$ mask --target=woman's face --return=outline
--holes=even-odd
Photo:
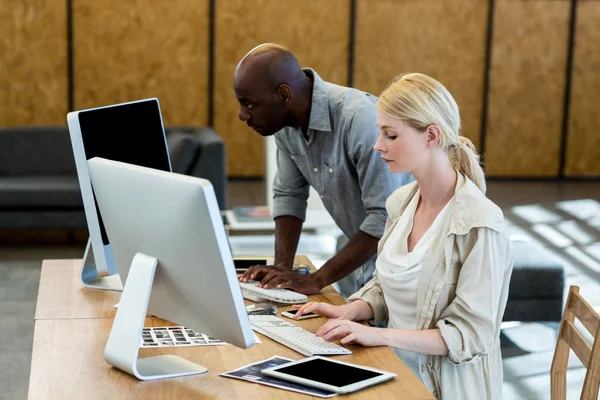
[[[402,121],[379,111],[378,116],[377,125],[380,130],[380,135],[374,147],[375,151],[380,153],[382,157],[387,164],[391,173],[398,173],[411,172],[419,168],[423,163],[429,152],[426,140],[426,134],[415,129],[409,126]]]

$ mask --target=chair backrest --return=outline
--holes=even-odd
[[[571,348],[587,369],[581,396],[581,399],[586,400],[590,399],[597,400],[600,382],[600,316],[595,311],[579,294],[579,286],[571,286],[562,319],[551,369],[551,400],[566,400],[566,375],[570,350]],[[590,343],[574,325],[575,316],[595,339]]]

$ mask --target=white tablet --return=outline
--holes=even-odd
[[[397,374],[379,370],[372,368],[344,362],[319,356],[310,357],[282,365],[264,369],[260,372],[266,375],[293,382],[342,394],[356,391],[395,378]]]

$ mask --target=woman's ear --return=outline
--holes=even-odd
[[[426,145],[427,148],[433,148],[439,144],[441,137],[441,131],[437,125],[432,124],[427,127],[425,131]]]

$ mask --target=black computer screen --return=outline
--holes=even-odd
[[[78,114],[83,144],[87,160],[98,157],[166,171],[171,171],[170,167],[167,147],[165,141],[159,106],[157,100],[149,100],[140,102],[125,104],[94,110],[83,111]],[[110,244],[94,197],[103,243]]]

